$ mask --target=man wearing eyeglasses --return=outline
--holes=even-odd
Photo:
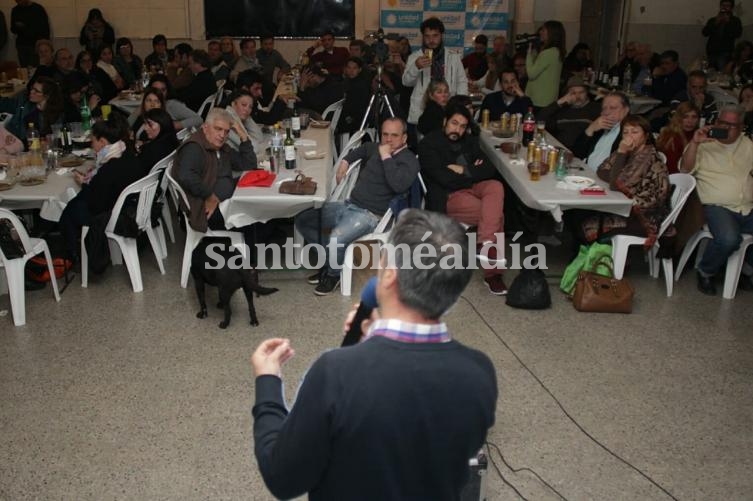
[[[703,204],[706,221],[713,238],[697,268],[698,288],[704,294],[715,295],[717,291],[712,278],[725,266],[728,257],[739,248],[744,233],[753,234],[753,141],[742,134],[744,111],[738,106],[725,106],[720,112],[718,120],[713,127],[707,126],[696,131],[692,140],[688,145],[683,155],[681,167],[682,172],[691,173],[696,177],[698,194]],[[749,248],[738,286],[745,290],[753,290],[753,253]]]

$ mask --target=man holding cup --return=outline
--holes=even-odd
[[[468,95],[468,83],[460,54],[449,51],[443,45],[444,24],[437,17],[432,17],[423,21],[421,25],[421,31],[423,39],[423,46],[408,57],[402,79],[403,85],[413,87],[408,117],[409,133],[409,145],[415,146],[416,125],[423,111],[424,105],[423,99],[427,87],[432,80],[446,80],[451,95]]]

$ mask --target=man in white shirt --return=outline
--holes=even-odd
[[[444,24],[437,17],[432,17],[423,21],[421,25],[421,31],[423,39],[423,46],[408,57],[402,79],[403,85],[413,87],[410,102],[410,107],[407,121],[409,125],[409,144],[416,144],[410,140],[415,137],[415,127],[423,111],[424,105],[423,101],[425,92],[431,80],[446,80],[451,95],[468,95],[468,83],[460,54],[447,50],[443,44]]]

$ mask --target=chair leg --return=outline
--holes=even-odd
[[[25,309],[25,282],[24,278],[25,262],[21,257],[17,261],[8,263],[5,267],[12,313],[15,326],[22,326],[26,324]]]
[[[122,255],[120,246],[112,239],[108,237],[108,242],[112,265],[123,265],[124,259]]]
[[[174,230],[172,222],[172,216],[168,204],[167,195],[163,202],[161,217],[163,223],[166,227],[171,243],[175,243],[175,237]]]
[[[753,244],[753,239],[749,236],[744,236],[744,239],[737,251],[730,255],[727,261],[723,291],[723,297],[726,299],[734,299],[736,292],[740,276],[745,259],[746,252],[749,245]]]
[[[160,239],[155,232],[154,228],[148,227],[146,231],[149,240],[159,268],[162,275],[164,275],[165,271],[163,263],[163,249],[161,244],[164,239],[164,233],[162,233],[162,238]]]
[[[701,241],[702,242],[706,237],[703,231],[699,231],[691,237],[689,241],[686,244],[679,260],[674,279],[678,281],[692,253]],[[700,247],[697,254],[701,257],[703,253]]]
[[[81,233],[80,255],[81,261],[81,286],[84,288],[88,287],[88,255],[86,249],[85,242],[85,238],[89,230],[89,226],[83,226]]]
[[[143,286],[142,277],[136,239],[121,237],[114,241],[122,254],[123,260],[128,271],[133,290],[135,292],[143,292]]]
[[[161,225],[160,223],[155,231],[158,241],[161,255],[162,259],[167,259],[167,251],[165,234],[162,223]]]
[[[55,299],[58,303],[60,301],[60,297],[54,267],[53,261],[48,247],[45,242],[43,251],[46,259],[50,276],[51,285]]]
[[[667,297],[671,297],[673,293],[673,262],[672,258],[665,258],[661,260],[662,264],[665,281]]]
[[[623,277],[629,246],[627,245],[615,245],[614,239],[612,243],[613,247],[612,252],[612,256],[614,268],[614,277],[617,279],[622,279]]]
[[[344,296],[351,296],[352,292],[352,277],[354,261],[354,245],[348,245],[345,253],[344,260],[341,271],[341,294]]]
[[[191,265],[192,255],[193,250],[201,239],[202,235],[194,231],[189,227],[187,227],[186,236],[186,243],[185,241],[181,273],[181,287],[186,288]]]

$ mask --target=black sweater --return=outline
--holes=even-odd
[[[127,186],[143,177],[137,158],[131,149],[127,148],[121,157],[112,159],[100,167],[98,171],[88,184],[82,185],[81,192],[87,201],[89,212],[92,216],[112,210],[120,194]]]
[[[426,105],[423,112],[419,118],[416,128],[421,134],[426,135],[435,130],[442,129],[443,125],[445,109],[433,100],[429,100]]]
[[[307,372],[290,414],[285,408],[280,379],[275,376],[261,376],[256,379],[256,403],[253,408],[255,454],[266,485],[277,498],[288,499],[309,492],[309,500],[457,500],[468,475],[468,459],[477,453],[494,421],[497,389],[494,367],[485,355],[453,341],[446,343],[412,344],[375,337],[355,346],[332,350],[322,355]]]
[[[449,141],[443,130],[437,130],[424,137],[418,146],[418,151],[422,176],[427,187],[426,200],[426,209],[445,213],[447,198],[450,193],[463,189],[471,188],[475,183],[490,179],[499,179],[499,174],[494,165],[481,150],[477,137],[468,135],[456,142]],[[464,165],[465,169],[463,174],[458,174],[448,168],[450,164]],[[474,165],[477,159],[482,161],[479,165]]]

